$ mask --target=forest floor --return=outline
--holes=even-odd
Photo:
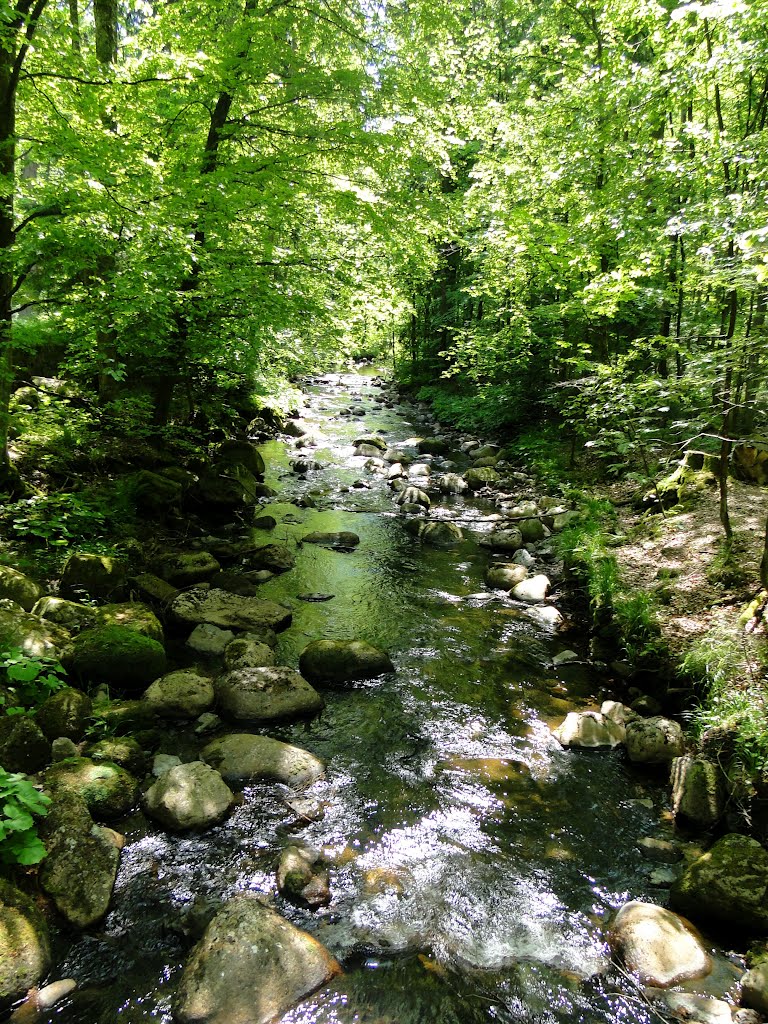
[[[700,491],[690,505],[682,510],[653,515],[638,512],[627,498],[626,489],[618,485],[608,493],[617,509],[620,542],[613,550],[619,563],[623,587],[631,591],[644,591],[655,595],[661,636],[674,662],[679,664],[693,643],[707,635],[735,638],[744,648],[745,667],[754,663],[754,643],[765,631],[762,623],[754,633],[746,632],[740,618],[746,607],[760,591],[760,566],[768,504],[768,489],[729,479],[729,505],[734,537],[729,559],[719,515],[719,499],[716,486]]]

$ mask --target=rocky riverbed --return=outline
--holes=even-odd
[[[738,1019],[743,961],[717,947],[734,925],[763,934],[768,854],[745,836],[725,836],[704,856],[709,833],[676,831],[674,824],[710,830],[720,819],[698,821],[692,807],[713,807],[723,796],[688,754],[678,724],[658,715],[646,717],[613,700],[604,667],[588,661],[586,639],[568,619],[554,537],[575,512],[482,439],[445,435],[422,409],[402,403],[382,380],[348,373],[311,382],[305,408],[279,434],[258,419],[203,466],[143,470],[140,491],[149,529],[133,563],[73,553],[54,594],[8,569],[0,575],[2,644],[60,655],[73,685],[51,696],[35,718],[7,719],[0,734],[1,763],[36,780],[54,799],[41,828],[49,853],[38,874],[43,910],[14,886],[1,892],[3,923],[24,938],[4,950],[6,1005],[47,980],[65,985],[33,995],[15,1014],[44,1021],[318,1022],[387,1021],[650,1021],[657,1011],[705,1022]],[[743,1002],[762,1010],[766,989],[752,971]],[[709,933],[700,935],[673,911],[682,911]],[[678,783],[670,806],[669,767]]]

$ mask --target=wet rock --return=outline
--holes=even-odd
[[[268,737],[248,734],[231,734],[213,740],[204,749],[202,755],[205,761],[215,767],[227,782],[245,782],[258,778],[276,781],[295,788],[306,787],[321,777],[325,770],[323,762],[304,749]]]
[[[292,551],[285,544],[273,543],[256,548],[248,554],[248,563],[252,568],[265,569],[276,574],[281,574],[293,568],[295,564],[295,558]]]
[[[178,590],[159,577],[149,573],[142,573],[130,579],[131,587],[135,594],[143,600],[156,606],[165,607],[177,596]]]
[[[290,464],[292,471],[298,475],[305,475],[309,472],[319,470],[323,468],[322,464],[318,460],[305,458],[299,459],[291,460]]]
[[[83,753],[95,763],[109,762],[117,765],[133,776],[141,776],[146,768],[147,756],[142,748],[136,740],[130,737],[109,737],[88,745]]]
[[[684,755],[673,760],[671,766],[672,802],[674,815],[691,824],[704,829],[712,827],[721,818],[724,811],[725,799],[722,771],[717,764],[703,757]]]
[[[444,438],[437,437],[418,439],[416,446],[420,454],[442,455],[447,453],[449,449],[448,443]]]
[[[232,439],[221,443],[215,454],[215,462],[219,465],[244,466],[250,473],[259,478],[263,476],[265,469],[264,460],[256,446],[247,441]]]
[[[414,532],[421,542],[436,547],[450,547],[462,542],[464,538],[463,531],[453,523],[441,521],[426,522],[417,520],[412,522],[416,529],[412,529],[411,523],[406,524],[406,528]]]
[[[273,602],[231,594],[225,590],[194,588],[179,595],[171,604],[171,613],[178,622],[191,625],[205,623],[227,628],[233,628],[251,631],[270,630],[279,631],[286,628],[291,622],[291,611]]]
[[[46,923],[33,901],[27,895],[4,879],[0,878],[0,1006],[6,1006],[21,997],[47,974],[51,964],[50,940]]]
[[[353,441],[354,447],[358,447],[365,445],[376,449],[376,454],[387,451],[387,445],[383,438],[373,435],[366,435],[368,436],[361,437]]]
[[[550,582],[547,576],[542,574],[538,574],[525,579],[513,588],[511,594],[515,599],[523,601],[527,603],[538,603],[545,600],[550,587]]]
[[[78,600],[82,596],[104,600],[117,599],[124,590],[127,578],[127,568],[123,560],[103,555],[87,554],[72,554],[68,560],[64,568],[60,584],[59,592],[62,597]]]
[[[264,515],[254,519],[251,524],[252,528],[265,531],[273,530],[276,527],[277,523],[276,519],[272,516],[268,515]]]
[[[170,719],[190,719],[195,718],[212,707],[214,702],[214,686],[211,679],[190,670],[178,670],[167,674],[154,681],[144,693],[143,699],[155,712],[159,718]]]
[[[256,668],[239,668],[220,676],[215,683],[216,702],[223,715],[237,721],[266,722],[314,714],[323,708],[322,698],[300,674],[290,668],[273,666]]]
[[[764,1015],[768,1015],[768,961],[763,961],[753,967],[743,975],[740,982],[741,992],[741,1002],[743,1006],[755,1010]]]
[[[352,548],[357,546],[360,542],[360,538],[357,534],[347,531],[341,531],[337,532],[314,532],[306,535],[301,539],[305,543],[323,545],[332,547],[347,548]]]
[[[175,831],[206,828],[218,823],[225,817],[233,803],[234,795],[222,778],[219,772],[200,760],[175,766],[164,772],[145,794],[143,803],[147,814],[166,827]]]
[[[341,972],[341,966],[320,943],[263,905],[253,896],[245,894],[236,897],[217,913],[189,957],[184,969],[175,1004],[175,1017],[182,1024],[267,1024]]]
[[[625,730],[623,726],[595,711],[569,712],[564,721],[552,734],[564,747],[587,748],[616,747],[625,741]]]
[[[510,590],[519,584],[527,577],[528,573],[527,569],[522,566],[514,564],[498,564],[490,567],[486,572],[485,576],[486,584],[490,587],[495,589]]]
[[[62,655],[62,663],[73,676],[92,683],[103,682],[122,690],[142,690],[153,680],[163,674],[166,664],[165,648],[157,641],[137,632],[129,627],[116,625],[85,630],[73,639]]]
[[[688,992],[676,992],[666,991],[657,993],[665,1011],[671,1014],[674,1020],[689,1022],[693,1024],[733,1024],[730,1005],[723,1000]],[[656,990],[652,989],[647,990],[647,995],[652,997],[657,995]]]
[[[342,684],[356,680],[373,678],[385,673],[394,671],[394,666],[386,653],[363,641],[327,640],[317,640],[308,645],[301,654],[299,664],[301,673],[313,683]]]
[[[33,774],[39,771],[49,763],[51,756],[51,744],[33,718],[26,715],[0,716],[0,763],[7,771]]]
[[[652,904],[633,901],[621,907],[613,922],[609,936],[609,943],[613,951],[623,962],[629,972],[637,976],[643,985],[667,988],[688,979],[706,977],[712,969],[712,962],[702,938],[690,923],[670,911]]]
[[[9,1024],[31,1024],[38,1019],[39,1014],[51,1009],[78,988],[75,979],[62,979],[47,985],[40,989],[32,989],[29,993],[25,1002],[16,1008],[9,1019]]]
[[[678,846],[667,840],[662,840],[650,837],[644,837],[639,840],[638,844],[645,857],[656,862],[667,864],[673,864],[679,861],[682,856],[682,852]]]
[[[379,448],[367,443],[363,443],[356,446],[354,454],[359,457],[377,457],[381,454],[381,450]]]
[[[227,670],[269,667],[275,665],[276,659],[273,649],[258,637],[250,634],[244,634],[230,641],[224,652],[224,664]]]
[[[92,710],[92,702],[89,696],[80,690],[66,686],[50,696],[39,706],[36,716],[37,723],[48,738],[52,740],[58,737],[66,737],[77,742],[83,738]]]
[[[492,486],[498,484],[501,478],[495,469],[491,467],[485,467],[483,468],[472,468],[466,471],[464,478],[470,490],[474,491],[479,490],[486,486]]]
[[[289,846],[282,852],[277,872],[277,886],[282,895],[299,904],[313,908],[325,905],[331,901],[329,868],[324,864],[320,853],[307,847],[299,846]]]
[[[662,716],[656,716],[646,719],[637,719],[627,724],[626,737],[627,756],[633,763],[658,764],[667,764],[684,752],[684,738],[680,724]]]
[[[401,506],[411,505],[428,509],[431,507],[431,501],[428,495],[424,491],[417,487],[413,486],[408,486],[397,495],[396,503]]]
[[[524,543],[535,542],[544,539],[550,535],[550,532],[540,519],[536,518],[522,519],[518,523],[518,527],[522,535]]]
[[[204,623],[197,626],[191,633],[186,642],[186,646],[198,654],[207,657],[218,657],[223,655],[228,644],[234,639],[235,635],[231,630],[225,630],[213,625]]]
[[[44,774],[44,784],[55,791],[63,791],[81,796],[90,812],[95,818],[113,819],[125,815],[135,805],[138,788],[136,780],[122,768],[111,762],[98,763],[85,756],[54,764]]]
[[[579,655],[575,652],[571,650],[564,650],[553,657],[552,662],[554,667],[571,664],[579,661]]]
[[[486,537],[481,540],[481,546],[490,547],[494,550],[509,553],[515,552],[522,547],[523,543],[522,535],[519,529],[515,528],[507,529],[495,530]]]
[[[462,476],[456,473],[448,473],[441,476],[438,481],[438,486],[441,493],[446,494],[464,494],[469,488],[469,486]]]
[[[0,608],[0,649],[7,650],[18,648],[28,657],[50,657],[58,659],[70,639],[70,632],[52,623],[45,622],[32,614],[21,611]]]
[[[19,605],[27,612],[31,611],[43,592],[43,588],[34,581],[20,572],[8,566],[0,565],[0,598],[9,599]]]
[[[757,840],[738,834],[729,834],[717,841],[710,850],[687,867],[679,881],[672,887],[670,895],[671,905],[676,909],[694,918],[745,932],[765,932],[768,926],[768,853]]]
[[[178,553],[166,556],[157,563],[157,570],[160,576],[175,587],[181,588],[207,581],[220,570],[220,564],[208,551],[191,551]]]
[[[88,829],[61,827],[49,841],[49,852],[40,870],[40,885],[53,900],[60,914],[73,926],[84,929],[90,927],[103,918],[108,909],[117,875],[120,854],[106,829],[93,825]]]
[[[288,420],[283,428],[283,432],[294,438],[304,437],[307,433],[306,429],[298,422],[294,420]]]

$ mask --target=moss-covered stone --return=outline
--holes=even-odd
[[[105,600],[119,598],[126,582],[126,564],[123,560],[105,555],[85,554],[73,554],[65,565],[60,585],[60,594],[64,597],[75,599],[85,596]]]
[[[25,655],[39,657],[43,656],[59,658],[71,638],[69,631],[52,623],[45,622],[32,614],[12,609],[0,608],[0,649],[5,650],[19,648]]]
[[[763,932],[768,929],[768,851],[757,841],[744,835],[728,834],[714,844],[711,849],[692,863],[670,890],[670,900],[673,907],[695,920],[702,920],[742,931]]]
[[[500,477],[497,471],[491,467],[482,467],[468,469],[464,475],[465,481],[471,490],[478,490],[486,486],[492,486],[500,483]]]
[[[0,565],[0,598],[7,598],[19,605],[27,612],[31,611],[43,591],[42,587],[27,576],[8,566]]]
[[[147,755],[141,746],[134,738],[126,736],[122,737],[115,737],[104,738],[86,747],[84,754],[96,763],[110,762],[116,764],[132,775],[139,777],[143,775],[147,765]]]
[[[165,473],[160,474],[147,470],[142,470],[133,477],[131,481],[135,503],[138,508],[158,518],[164,518],[170,511],[179,510],[183,494],[183,488],[180,482],[169,478]]]
[[[78,742],[84,734],[92,708],[91,698],[79,689],[66,687],[49,696],[39,707],[36,715],[37,723],[48,738],[52,740],[58,737],[65,737]]]
[[[5,1008],[13,1001],[21,997],[41,980],[49,970],[51,962],[50,943],[47,926],[42,916],[29,897],[4,879],[0,879],[0,1007]]]
[[[257,478],[263,477],[265,470],[264,460],[257,448],[248,441],[233,439],[222,442],[216,453],[216,459],[217,463],[242,465]]]
[[[33,718],[24,715],[0,716],[0,763],[7,771],[33,774],[39,771],[49,763],[51,755],[51,744]]]
[[[111,700],[100,702],[94,705],[93,712],[94,717],[102,721],[107,729],[117,735],[123,735],[137,730],[156,727],[156,718],[154,710],[145,700]]]
[[[299,664],[301,674],[313,683],[328,684],[344,684],[352,681],[372,678],[395,670],[388,654],[363,641],[325,640],[317,640],[308,645],[301,654]]]
[[[136,780],[122,768],[111,762],[96,762],[84,756],[56,763],[47,770],[44,777],[45,785],[55,791],[64,790],[81,795],[89,811],[97,818],[112,819],[120,817],[128,812],[136,802],[138,786]]]
[[[123,625],[113,625],[87,630],[76,636],[62,656],[63,665],[75,676],[89,682],[103,682],[118,689],[138,691],[143,690],[151,682],[163,674],[166,664],[165,650],[159,642]]]

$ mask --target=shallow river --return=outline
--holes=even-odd
[[[325,807],[321,821],[307,822],[288,807],[289,790],[273,784],[251,786],[227,822],[201,835],[173,836],[155,830],[138,814],[122,825],[128,838],[111,911],[101,927],[74,941],[62,935],[57,976],[77,978],[79,990],[47,1019],[63,1024],[172,1021],[171,1001],[197,917],[238,891],[266,893],[279,911],[317,936],[343,962],[347,972],[282,1019],[282,1024],[473,1024],[477,1022],[646,1022],[654,1018],[629,985],[611,969],[601,926],[612,910],[631,897],[663,902],[665,891],[653,888],[636,843],[644,835],[662,835],[666,794],[657,781],[628,769],[620,753],[578,753],[561,750],[548,731],[570,708],[587,704],[601,683],[584,666],[553,670],[551,657],[580,640],[560,638],[532,611],[488,593],[482,581],[488,555],[476,542],[493,508],[459,498],[447,499],[433,515],[464,516],[470,539],[452,551],[423,547],[404,530],[385,478],[365,472],[364,459],[352,455],[354,438],[379,431],[394,446],[426,431],[423,424],[374,400],[383,393],[373,380],[353,373],[312,384],[304,421],[323,436],[315,457],[327,467],[301,480],[289,470],[294,447],[275,440],[263,446],[270,481],[285,502],[316,491],[316,510],[271,503],[278,524],[272,538],[296,540],[311,530],[353,530],[362,540],[352,553],[300,545],[295,569],[263,585],[263,596],[292,604],[293,626],[279,638],[279,662],[295,666],[302,648],[313,638],[364,638],[391,653],[397,673],[345,691],[326,691],[326,710],[315,720],[267,731],[305,747],[328,762],[327,776],[308,794]],[[333,866],[331,905],[314,912],[298,910],[275,893],[274,868],[278,851],[297,839],[323,848]],[[301,601],[298,594],[334,594],[326,603]],[[341,416],[351,404],[365,415]],[[351,487],[362,478],[371,489]]]

